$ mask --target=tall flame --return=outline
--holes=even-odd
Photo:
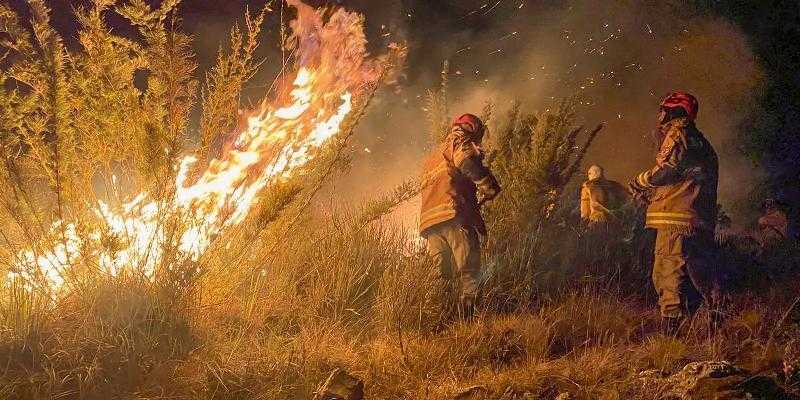
[[[380,61],[370,59],[366,53],[362,19],[360,15],[339,10],[324,23],[320,13],[296,0],[289,0],[290,4],[298,9],[298,18],[292,22],[294,49],[297,64],[288,96],[272,102],[266,100],[248,119],[245,127],[237,133],[230,149],[218,159],[213,160],[193,183],[189,183],[189,171],[197,160],[195,156],[186,156],[178,167],[175,198],[166,211],[172,215],[191,215],[191,225],[181,236],[177,247],[186,259],[197,260],[209,247],[217,234],[227,227],[242,223],[258,200],[258,193],[271,184],[289,177],[313,157],[314,151],[338,133],[344,120],[352,110],[353,94],[379,79]],[[151,273],[162,259],[163,246],[168,234],[163,218],[165,207],[143,192],[116,209],[102,202],[94,213],[105,224],[105,230],[79,234],[76,225],[63,221],[56,221],[52,227],[63,239],[50,249],[43,251],[26,250],[17,254],[17,267],[10,277],[32,281],[29,270],[39,271],[52,286],[59,287],[64,283],[64,273],[74,259],[91,257],[106,272],[114,274],[125,268],[137,267]],[[109,235],[121,239],[122,245],[113,251],[102,251],[97,254],[80,254],[89,242],[97,243]]]

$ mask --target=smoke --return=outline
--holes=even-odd
[[[587,156],[586,165],[602,164],[611,178],[625,182],[653,163],[654,147],[651,137],[659,99],[670,90],[686,90],[698,96],[701,110],[697,123],[721,155],[720,203],[741,223],[746,223],[748,195],[761,175],[737,150],[737,126],[754,111],[755,98],[764,82],[762,70],[742,30],[727,20],[700,15],[696,10],[676,2],[601,2],[585,0],[562,3],[513,0],[429,2],[420,1],[343,2],[364,14],[371,26],[382,25],[371,30],[373,41],[406,39],[411,50],[406,80],[398,92],[387,93],[374,107],[359,131],[354,171],[338,185],[341,191],[369,196],[418,173],[419,160],[424,156],[427,136],[422,109],[425,89],[437,87],[443,59],[450,60],[450,113],[478,112],[486,101],[493,101],[500,116],[512,100],[520,100],[528,110],[546,110],[561,97],[576,95],[582,100],[580,116],[587,125],[605,121],[608,125]]]
[[[438,87],[442,61],[450,60],[449,89],[451,114],[479,111],[487,100],[494,103],[500,116],[513,100],[523,101],[526,110],[547,110],[561,97],[576,95],[584,102],[578,113],[588,126],[604,120],[608,125],[587,156],[586,165],[602,164],[611,178],[624,182],[652,164],[654,153],[651,137],[659,98],[675,89],[690,91],[700,99],[700,113],[697,123],[719,152],[721,168],[720,201],[738,224],[749,223],[750,190],[762,176],[737,150],[738,126],[755,111],[756,98],[764,85],[764,74],[746,36],[736,25],[726,20],[701,14],[683,1],[636,2],[583,0],[563,2],[523,0],[341,0],[337,1],[309,0],[311,6],[338,5],[365,14],[369,49],[379,54],[389,42],[407,41],[410,51],[405,81],[376,99],[357,133],[353,149],[355,164],[351,172],[334,184],[334,197],[358,202],[420,173],[419,165],[426,152],[427,130],[423,111],[425,90]],[[186,14],[186,23],[195,34],[202,65],[213,62],[215,51],[230,26],[231,19],[239,17],[248,3],[252,11],[264,2],[232,1],[222,16],[217,8],[206,13],[198,1],[186,0],[182,7]],[[281,55],[274,43],[265,43],[262,54],[269,61],[254,82],[270,81]],[[275,42],[279,24],[279,13],[269,16],[267,41]],[[414,225],[415,204],[400,213],[407,224]],[[263,87],[248,88],[257,95],[263,94]]]

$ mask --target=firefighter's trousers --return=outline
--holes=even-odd
[[[664,230],[658,230],[655,245],[655,257],[652,276],[654,285],[658,294],[661,313],[663,317],[675,318],[692,315],[699,307],[704,298],[708,303],[710,307],[716,307],[718,292],[717,280],[715,275],[715,245],[712,234],[703,233],[689,234]]]
[[[464,226],[455,220],[451,220],[432,227],[426,233],[427,247],[430,254],[440,271],[441,277],[448,286],[455,286],[456,280],[460,281],[461,290],[460,301],[475,301],[478,294],[478,282],[480,271],[480,241],[478,232],[472,227]]]

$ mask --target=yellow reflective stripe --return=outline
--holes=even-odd
[[[641,174],[639,174],[636,178],[638,184],[642,186],[647,186],[647,182],[644,179],[645,172]]]
[[[455,217],[456,213],[453,209],[448,211],[444,211],[431,215],[427,215],[420,218],[420,226],[424,226],[429,225],[433,223],[441,222]]]
[[[442,204],[429,208],[422,213],[422,215],[429,214],[429,213],[438,212],[442,210],[450,210],[454,209],[454,206],[450,203],[442,203]]]
[[[648,212],[647,215],[649,217],[662,217],[671,218],[690,219],[694,217],[694,215],[686,213],[666,212]]]
[[[437,218],[443,216],[455,215],[456,214],[455,210],[444,210],[436,213],[427,213],[422,216],[421,215],[421,220],[429,220]]]
[[[653,188],[651,187],[655,187],[649,183],[649,179],[647,177],[647,172],[644,172],[639,175],[638,175],[636,179],[638,184],[644,187]]]
[[[688,227],[692,227],[692,224],[688,222],[684,221],[666,220],[647,220],[646,223],[648,225],[675,225]]]
[[[442,161],[442,162],[438,164],[435,168],[425,174],[422,179],[423,183],[431,181],[439,175],[445,173],[450,174],[448,173],[449,169],[446,161]]]

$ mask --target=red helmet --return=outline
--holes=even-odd
[[[676,91],[666,96],[662,101],[660,106],[663,108],[682,108],[686,113],[688,117],[692,120],[696,118],[699,108],[699,104],[696,98],[692,95],[686,92]]]
[[[484,125],[480,118],[472,114],[464,114],[454,120],[453,125],[456,126],[460,126],[464,128],[471,133],[476,134],[483,133]]]

